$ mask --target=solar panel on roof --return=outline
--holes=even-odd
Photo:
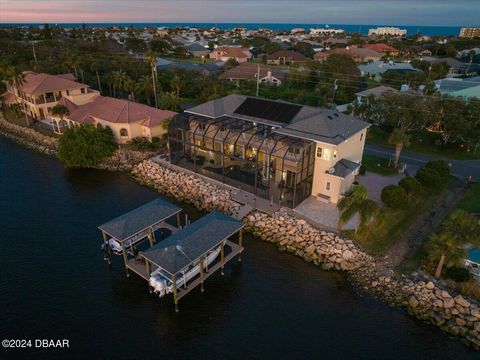
[[[284,123],[289,123],[297,114],[301,110],[302,106],[261,99],[252,98],[248,98],[233,112],[237,114],[243,115]]]

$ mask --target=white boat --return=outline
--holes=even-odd
[[[162,297],[166,294],[169,294],[173,292],[173,283],[168,275],[161,270],[163,269],[158,269],[151,274],[149,281],[150,286],[153,288],[155,293]],[[184,286],[200,272],[200,265],[198,260],[189,270],[182,272],[182,276],[177,279],[177,286],[179,287]],[[208,267],[218,256],[221,250],[221,246],[220,246],[214,250],[206,257],[206,261],[204,263],[204,269],[208,272]]]

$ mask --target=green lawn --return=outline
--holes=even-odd
[[[417,217],[421,215],[426,209],[428,209],[439,195],[427,191],[411,199],[408,205],[401,209],[382,208],[381,213],[369,229],[355,233],[349,233],[350,236],[370,254],[374,256],[385,254],[396,241],[400,239],[404,230],[410,227]],[[422,256],[418,253],[412,261],[416,262]],[[446,188],[452,179],[449,179],[445,187]]]
[[[465,195],[458,205],[459,208],[472,212],[476,213],[480,213],[480,183],[473,183],[467,191]]]
[[[371,172],[379,174],[385,176],[392,176],[398,174],[398,169],[388,167],[388,161],[387,159],[375,156],[364,154],[362,159],[362,163],[365,167],[367,172]]]
[[[439,134],[427,133],[429,132],[424,131],[414,133],[411,140],[411,145],[406,150],[430,155],[434,155],[444,159],[465,160],[480,159],[480,148],[477,149],[476,154],[472,151],[468,152],[464,149],[460,148],[458,144],[438,145],[442,143]],[[388,141],[389,134],[374,126],[373,126],[368,130],[366,142],[370,144],[386,146],[393,149],[393,145],[389,144]]]

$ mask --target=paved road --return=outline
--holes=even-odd
[[[452,175],[465,178],[471,175],[474,181],[480,182],[480,160],[446,160],[451,165]],[[401,154],[400,161],[407,165],[407,171],[410,169],[417,169],[421,167],[430,160],[434,160],[440,158],[432,155],[421,154],[405,150]],[[365,147],[364,153],[385,158],[389,158],[394,156],[394,150],[383,146],[366,144]]]

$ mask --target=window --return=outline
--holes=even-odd
[[[322,157],[323,159],[328,161],[331,160],[331,149],[325,148],[324,150],[323,148],[322,154],[323,156]]]
[[[198,127],[198,129],[203,130],[205,130],[206,126],[205,127],[205,123],[200,123]]]
[[[69,96],[70,94],[69,90],[66,90],[66,95]]]
[[[289,147],[288,152],[292,154],[298,155],[300,154],[300,150],[301,149],[297,148],[293,147],[295,148],[290,148]]]
[[[86,91],[86,89],[85,88],[81,88],[81,92],[83,95]]]
[[[364,134],[362,133],[361,132],[360,141],[364,140],[363,139]]]
[[[101,129],[102,128],[103,128],[101,123],[97,123],[97,128]]]
[[[326,190],[329,191],[330,191],[331,186],[330,182],[326,182]]]
[[[128,136],[128,132],[127,129],[123,128],[120,130],[120,136],[123,137],[124,137]]]
[[[322,150],[324,150],[320,147],[318,147],[317,150],[316,155],[318,158],[322,158]]]
[[[223,125],[220,127],[220,131],[222,132],[226,131],[226,127],[227,126]]]

